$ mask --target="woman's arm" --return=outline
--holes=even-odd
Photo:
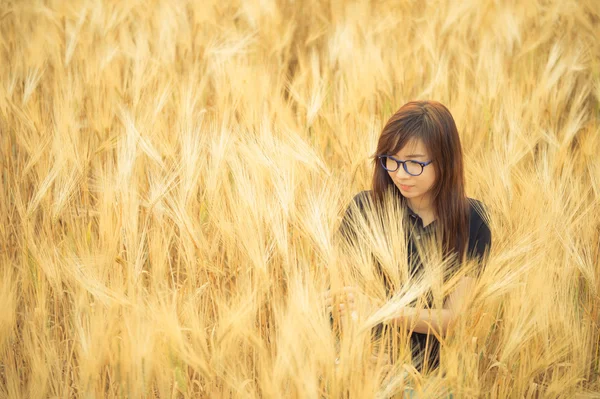
[[[459,282],[455,290],[451,293],[441,309],[417,309],[413,307],[406,307],[401,310],[399,315],[393,319],[393,323],[397,323],[406,328],[418,333],[429,334],[433,332],[443,336],[451,325],[455,318],[460,312],[469,292],[471,292],[475,279],[468,277],[463,277]]]
[[[442,309],[425,309],[419,310],[409,307],[403,309],[400,314],[394,321],[400,324],[404,323],[407,329],[412,328],[414,332],[428,334],[433,330],[439,335],[444,335],[458,314],[462,311],[462,307],[469,293],[473,292],[473,288],[475,283],[475,278],[469,277],[463,277],[459,282],[456,288],[449,296]],[[476,271],[475,275],[479,276],[487,261],[487,257],[491,248],[491,232],[487,224],[484,221],[478,229],[474,243],[473,249],[469,253],[469,258],[478,260],[479,266]]]
[[[413,307],[404,307],[401,311],[399,316],[395,318],[393,322],[398,324],[404,328],[418,333],[429,334],[433,332],[437,334],[444,335],[452,319],[453,315],[451,311],[445,308],[439,309],[417,309]]]

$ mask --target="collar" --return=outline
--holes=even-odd
[[[421,219],[419,215],[414,212],[407,204],[406,207],[409,216],[414,219]]]
[[[407,215],[408,215],[410,221],[414,223],[420,227],[421,228],[428,229],[433,228],[437,220],[435,220],[426,226],[423,226],[423,222],[421,217],[417,214],[406,204]]]

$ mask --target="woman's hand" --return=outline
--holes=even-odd
[[[339,312],[340,315],[349,314],[353,320],[358,320],[358,310],[361,309],[361,313],[364,312],[368,315],[378,306],[375,300],[374,300],[363,293],[357,288],[352,286],[346,286],[341,289],[335,291],[329,290],[324,293],[324,303],[328,313]]]
[[[324,298],[324,304],[328,313],[332,313],[336,311],[343,315],[349,312],[352,318],[357,318],[356,309],[356,300],[359,294],[357,289],[351,286],[347,286],[337,291],[328,290],[323,294]]]

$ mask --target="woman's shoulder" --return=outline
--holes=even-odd
[[[351,208],[358,208],[362,212],[368,207],[372,199],[372,190],[363,190],[354,195],[354,196],[347,206],[347,212],[351,210]]]
[[[347,205],[340,224],[339,231],[344,238],[351,240],[357,237],[355,237],[354,229],[352,221],[356,218],[364,217],[368,212],[367,210],[369,206],[371,197],[372,190],[363,190],[355,195]]]
[[[346,209],[346,214],[348,215],[357,211],[364,215],[370,211],[373,207],[373,190],[363,190],[354,195],[351,201],[347,204]]]
[[[492,235],[489,222],[489,214],[484,202],[475,199],[469,198],[468,199],[470,209],[469,216],[469,233],[468,256],[482,260],[486,257],[490,250],[492,243]],[[480,269],[477,273],[478,274],[482,273]]]
[[[354,195],[352,202],[364,202],[369,201],[371,200],[373,191],[371,190],[363,190]]]
[[[486,205],[482,201],[472,198],[467,198],[469,206],[469,218],[471,226],[479,227],[482,223],[487,226],[489,225],[489,213]]]

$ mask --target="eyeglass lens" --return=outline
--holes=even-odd
[[[412,175],[418,175],[422,173],[423,168],[419,163],[409,160],[404,163],[404,166],[406,172]],[[391,171],[395,171],[400,167],[400,163],[393,159],[389,157],[385,157],[381,159],[384,161],[384,166],[387,170]]]

